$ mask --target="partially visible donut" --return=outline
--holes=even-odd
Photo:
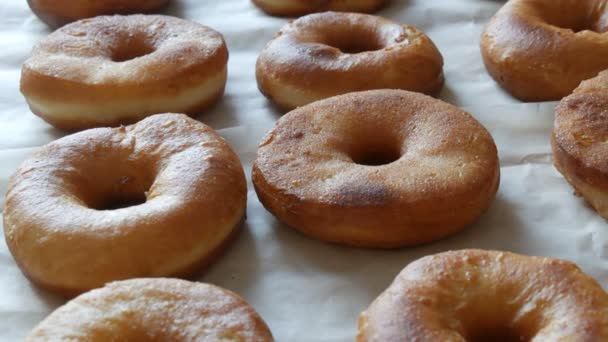
[[[164,114],[152,116],[130,127],[89,129],[52,142],[24,162],[9,181],[3,215],[6,243],[23,273],[34,283],[68,297],[101,286],[109,281],[140,277],[187,276],[207,265],[222,251],[235,233],[245,213],[247,191],[244,173],[238,158],[225,141],[207,126],[180,114]]]
[[[282,222],[316,239],[355,246],[390,248],[431,242],[458,232],[476,220],[493,202],[499,183],[499,165],[496,147],[488,131],[470,115],[454,106],[421,94],[397,90],[376,90],[337,96],[302,107],[283,116],[261,141],[253,167],[252,180],[261,203]]]
[[[141,15],[121,16],[116,15],[86,19],[67,25],[52,33],[38,44],[22,67],[21,89],[33,113],[60,129],[75,130],[94,127],[114,126],[135,122],[148,115],[167,112],[177,112],[192,115],[199,114],[214,103],[223,95],[227,73],[228,50],[221,34],[200,24],[172,17],[153,15]]]
[[[608,77],[608,71],[604,71],[594,78],[584,82],[575,90],[573,94],[563,99],[557,107],[552,138],[553,153],[555,166],[582,197],[586,199],[601,216],[608,219]]]
[[[444,83],[443,70],[443,58],[433,43],[425,34],[410,26],[405,26],[377,16],[353,13],[326,12],[302,17],[288,24],[280,30],[273,40],[269,42],[258,58],[256,69],[256,77],[260,91],[286,111],[324,98],[356,91],[376,89],[401,89],[434,95],[440,91]]]
[[[608,40],[605,33],[608,29],[608,8],[604,0],[509,0],[492,19],[482,35],[481,42],[481,50],[486,67],[491,76],[507,91],[515,97],[524,101],[539,101],[558,100],[570,94],[582,81],[595,76],[602,70],[608,69]]]
[[[44,22],[52,28],[56,28],[73,21],[102,15],[117,14],[127,14],[148,13],[157,11],[165,7],[170,0],[105,0],[101,1],[97,0],[27,0],[28,4],[33,12]]]
[[[475,250],[463,250],[442,253],[422,258],[408,265],[360,317],[357,342],[438,341],[446,342],[485,341],[568,341],[585,342],[608,341],[608,295],[597,282],[583,272],[573,263],[556,259],[524,256],[506,252]]]
[[[308,0],[304,1],[300,0],[252,0],[253,3],[265,12],[271,15],[278,16],[298,16],[316,12],[332,11],[349,12],[362,12],[369,13],[374,12],[385,6],[388,0]]]
[[[267,325],[255,310],[243,299],[233,292],[211,285],[175,279],[136,279],[109,283],[102,288],[96,289],[79,296],[56,310],[36,327],[26,338],[26,342],[45,341],[170,341],[176,342],[199,341],[272,342],[273,338]]]

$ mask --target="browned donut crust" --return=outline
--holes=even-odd
[[[462,250],[442,253],[422,258],[408,265],[396,278],[389,288],[380,295],[360,317],[357,342],[437,341],[448,342],[483,341],[568,341],[585,342],[608,341],[608,296],[600,285],[571,262],[556,259],[524,256],[506,252],[475,250]]]
[[[371,13],[379,10],[387,4],[389,0],[252,0],[253,3],[268,14],[276,16],[299,16],[316,12],[334,11],[345,12],[356,12]]]
[[[262,140],[253,166],[252,179],[258,196],[263,205],[282,222],[316,239],[355,246],[390,248],[430,242],[458,232],[474,221],[488,208],[495,196],[499,181],[499,166],[495,144],[486,129],[470,115],[451,105],[424,95],[400,90],[376,90],[343,95],[316,102],[286,114]]]
[[[327,12],[305,16],[286,25],[267,45],[258,58],[256,69],[256,75],[258,86],[262,93],[284,109],[289,110],[325,98],[350,92],[375,89],[401,89],[425,93],[432,95],[440,91],[444,83],[443,72],[443,58],[433,43],[425,34],[410,26],[405,26],[380,17],[364,14]]]
[[[151,114],[167,112],[178,112],[193,115],[199,114],[223,95],[227,72],[228,50],[221,34],[200,24],[172,17],[153,15],[140,15],[120,16],[116,15],[85,19],[65,26],[49,35],[37,45],[22,67],[21,89],[33,113],[59,128],[69,130],[120,125],[135,122]]]
[[[28,4],[33,12],[44,22],[52,28],[56,28],[73,21],[102,15],[117,14],[125,14],[148,13],[155,12],[163,8],[170,0],[105,0],[101,1],[97,0],[27,0]]]
[[[224,247],[236,230],[245,212],[247,190],[243,170],[238,158],[225,141],[207,126],[181,114],[163,114],[150,117],[134,125],[125,127],[92,129],[62,138],[47,145],[23,163],[9,182],[3,214],[6,242],[17,263],[25,275],[38,285],[68,296],[101,286],[108,281],[139,277],[186,276],[209,263]]]
[[[56,310],[36,327],[26,338],[26,342],[45,341],[171,341],[176,342],[199,341],[272,342],[273,338],[267,325],[255,310],[243,299],[233,292],[211,285],[175,279],[135,279],[110,283],[101,288],[90,291],[72,300]]]
[[[594,78],[584,82],[575,90],[573,94],[563,99],[557,107],[556,112],[552,140],[554,163],[556,167],[576,190],[581,195],[595,208],[602,217],[608,218],[608,147],[606,143],[608,139],[608,71],[604,71]]]
[[[601,71],[608,68],[608,41],[604,32],[608,31],[608,8],[604,0],[509,0],[493,18],[481,37],[481,50],[485,64],[491,76],[507,91],[517,98],[524,101],[537,101],[558,100],[570,94],[582,81],[595,76]]]

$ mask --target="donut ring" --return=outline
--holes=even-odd
[[[27,342],[64,340],[93,341],[232,341],[271,342],[273,338],[268,326],[254,309],[243,299],[230,291],[211,285],[175,279],[137,279],[114,282],[79,296],[56,310],[36,327],[26,338]]]
[[[138,277],[186,276],[208,264],[225,248],[244,215],[247,191],[243,170],[238,158],[225,141],[207,126],[180,114],[163,114],[153,116],[129,127],[92,129],[62,138],[47,145],[23,163],[9,183],[4,208],[4,229],[7,245],[24,274],[36,284],[67,296],[71,296],[101,286],[110,281]]]
[[[499,180],[499,167],[496,148],[492,138],[485,128],[468,114],[453,106],[424,95],[398,90],[378,90],[343,95],[317,102],[285,114],[262,140],[253,167],[252,180],[261,203],[282,222],[316,239],[355,246],[391,248],[430,242],[458,232],[474,221],[488,208],[496,194]]]
[[[486,67],[491,76],[510,94],[523,101],[539,101],[558,100],[570,94],[582,81],[595,76],[601,71],[608,68],[608,41],[604,32],[608,31],[608,9],[605,5],[605,1],[595,0],[582,1],[574,0],[510,0],[504,6],[492,19],[481,38],[481,50]]]
[[[575,90],[573,94],[563,99],[557,107],[552,138],[553,159],[556,167],[576,190],[578,194],[582,195],[601,216],[608,219],[608,148],[605,143],[608,139],[608,110],[608,71],[603,71],[599,76],[584,82]]]
[[[27,0],[29,6],[36,16],[52,28],[56,28],[73,21],[102,15],[115,14],[130,14],[155,12],[161,9],[167,5],[170,0],[105,0],[101,1],[95,0]]]
[[[443,58],[433,43],[425,34],[410,26],[404,26],[380,17],[362,14],[327,12],[302,17],[286,25],[267,45],[258,58],[256,69],[256,76],[259,90],[283,109],[288,110],[325,98],[350,92],[375,89],[401,89],[431,94],[441,91],[444,81],[442,68]]]
[[[135,122],[148,115],[166,112],[178,112],[193,115],[199,114],[218,100],[223,94],[226,81],[228,54],[222,35],[203,25],[172,17],[151,15],[132,15],[128,16],[106,16],[82,20],[65,26],[54,32],[36,46],[22,68],[21,89],[33,113],[56,127],[67,130],[76,130],[93,127],[112,126]]]
[[[573,263],[555,259],[524,256],[506,252],[473,250],[462,250],[442,253],[420,259],[408,265],[396,278],[389,288],[380,295],[360,317],[357,342],[388,341],[440,341],[453,342],[476,341],[573,341],[588,342],[608,340],[608,295],[592,278],[585,274]]]
[[[360,12],[369,13],[377,11],[386,5],[389,0],[310,0],[306,1],[296,0],[251,0],[254,4],[268,14],[275,16],[299,16],[316,12],[334,11],[345,12]]]

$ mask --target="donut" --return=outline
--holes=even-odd
[[[255,310],[243,299],[233,292],[212,285],[167,278],[143,278],[113,282],[79,296],[60,307],[38,325],[26,338],[26,342],[45,341],[189,341],[227,341],[270,342],[274,340],[267,325]]]
[[[584,80],[594,77],[601,71],[608,68],[608,42],[603,33],[608,31],[608,11],[604,0],[509,0],[492,19],[481,36],[481,50],[484,62],[489,73],[499,85],[516,98],[525,101],[540,101],[559,100],[568,95]]]
[[[77,20],[103,15],[114,14],[129,14],[154,12],[159,10],[166,6],[169,0],[105,0],[101,1],[97,0],[26,0],[29,6],[36,16],[52,28],[56,28]]]
[[[401,89],[434,95],[440,91],[444,83],[443,70],[443,58],[433,43],[425,34],[410,26],[404,26],[380,17],[363,14],[327,12],[305,16],[286,25],[266,46],[257,60],[256,75],[258,86],[261,92],[281,108],[287,111],[321,99],[351,92],[378,89]]]
[[[199,114],[218,100],[223,94],[226,81],[228,53],[223,37],[218,32],[199,24],[172,17],[152,15],[140,15],[120,16],[116,15],[86,19],[69,24],[52,33],[38,44],[23,65],[21,76],[21,90],[32,112],[56,127],[65,130],[78,130],[95,127],[116,126],[135,122],[149,115],[166,112],[178,112],[193,115]]]
[[[298,0],[252,0],[253,3],[268,14],[275,16],[299,16],[316,12],[332,11],[347,12],[361,12],[370,13],[378,10],[385,6],[388,0],[310,0],[306,1]]]
[[[243,170],[238,158],[225,141],[210,128],[182,114],[163,114],[149,117],[134,125],[125,127],[91,129],[62,138],[47,145],[24,162],[9,181],[3,215],[5,239],[10,251],[24,274],[36,284],[65,296],[72,296],[103,285],[110,281],[139,277],[187,276],[207,265],[222,251],[235,233],[245,213],[247,189]]]
[[[357,342],[390,341],[565,341],[590,342],[608,340],[608,296],[600,285],[571,262],[556,259],[526,256],[505,252],[477,250],[462,250],[441,253],[420,259],[408,265],[359,318]]]
[[[575,189],[577,194],[581,195],[601,216],[608,219],[608,147],[606,143],[608,139],[608,84],[608,71],[600,73],[597,77],[583,82],[571,95],[563,99],[556,108],[552,140],[553,161],[555,166]]]
[[[470,115],[451,105],[424,95],[400,90],[375,90],[337,96],[302,107],[283,116],[261,142],[253,165],[252,180],[261,203],[282,222],[315,239],[353,246],[391,248],[430,242],[458,232],[474,221],[489,207],[497,191],[499,180],[499,166],[496,147],[488,131]]]

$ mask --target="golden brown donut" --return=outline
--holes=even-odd
[[[91,342],[120,341],[171,341],[176,342],[199,341],[270,342],[274,340],[267,325],[255,310],[243,299],[233,292],[211,285],[175,279],[153,278],[155,279],[134,279],[109,283],[102,288],[96,289],[79,296],[56,310],[36,327],[26,338],[26,342],[43,341],[87,341]]]
[[[424,95],[400,90],[377,90],[347,94],[316,102],[286,114],[262,140],[253,166],[252,179],[260,202],[282,222],[316,239],[354,246],[390,248],[430,242],[458,232],[478,218],[490,205],[496,194],[499,180],[499,166],[495,144],[487,130],[470,115],[451,105]]]
[[[492,19],[481,37],[481,50],[486,67],[491,76],[507,91],[515,97],[524,101],[537,101],[558,100],[570,94],[582,81],[595,76],[601,71],[608,68],[608,40],[604,32],[608,31],[608,9],[604,0],[510,0],[504,6]]]
[[[388,0],[252,0],[253,3],[268,14],[276,16],[299,16],[311,13],[328,11],[351,12],[361,12],[370,13],[378,10],[385,6]]]
[[[163,114],[150,117],[134,125],[125,127],[92,129],[68,136],[48,144],[24,162],[9,182],[3,214],[6,242],[17,263],[25,275],[36,284],[67,296],[73,295],[101,286],[109,281],[138,277],[186,276],[206,265],[224,248],[244,216],[247,190],[243,170],[238,158],[225,141],[209,127],[181,114]]]
[[[598,212],[603,218],[608,218],[608,147],[606,143],[608,139],[608,71],[603,71],[599,76],[584,82],[575,90],[573,94],[563,99],[557,107],[552,138],[553,156],[555,166],[575,189],[577,193],[583,196]]]
[[[475,250],[462,250],[441,253],[420,259],[408,265],[396,278],[389,288],[380,295],[360,317],[357,342],[438,341],[446,342],[485,341],[567,341],[585,342],[608,341],[608,296],[600,285],[571,262],[556,259],[524,256],[506,252]]]
[[[93,127],[110,126],[135,122],[148,115],[166,112],[177,112],[195,115],[206,109],[223,95],[227,72],[228,51],[221,34],[200,24],[172,17],[152,15],[133,15],[129,16],[105,16],[82,20],[65,26],[54,32],[38,44],[23,65],[21,79],[21,89],[33,113],[60,129],[75,130]]]
[[[56,28],[70,22],[81,19],[110,14],[130,14],[154,12],[163,8],[170,0],[67,0],[27,0],[28,4],[33,12],[44,22],[52,28]]]
[[[404,26],[380,17],[362,14],[327,12],[302,17],[286,25],[267,45],[258,58],[256,69],[256,77],[260,91],[283,109],[288,110],[325,98],[350,92],[375,89],[401,89],[431,94],[438,93],[444,84],[442,56],[433,43],[425,34],[410,26]]]

